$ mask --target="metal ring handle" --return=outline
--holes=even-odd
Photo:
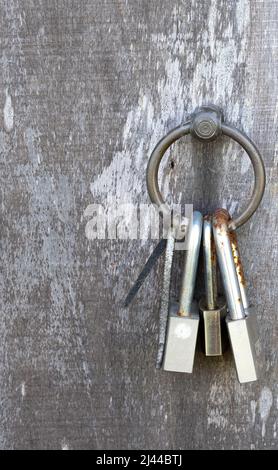
[[[191,115],[190,120],[171,131],[159,141],[152,153],[147,166],[147,187],[150,198],[153,204],[157,205],[163,216],[169,217],[171,213],[170,207],[166,204],[159,189],[158,182],[158,174],[159,166],[163,156],[168,148],[176,141],[185,135],[190,134],[204,142],[215,140],[220,134],[224,134],[240,144],[246,152],[250,159],[253,166],[255,179],[253,192],[249,203],[244,211],[237,217],[229,222],[229,229],[233,230],[239,227],[248,221],[258,207],[262,199],[265,187],[265,170],[262,158],[255,144],[243,133],[235,127],[222,123],[222,111],[217,107],[212,105],[210,106],[204,106],[198,109]]]

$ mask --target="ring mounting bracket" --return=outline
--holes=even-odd
[[[164,154],[171,145],[180,138],[190,134],[195,138],[205,143],[215,140],[221,134],[231,138],[243,147],[250,159],[253,166],[255,178],[253,192],[251,198],[243,212],[229,222],[229,228],[233,230],[243,225],[251,217],[258,207],[262,198],[265,187],[265,168],[259,151],[256,146],[245,134],[235,127],[225,123],[221,109],[214,105],[207,105],[196,109],[193,114],[191,114],[186,122],[172,130],[158,142],[151,155],[148,163],[146,176],[148,192],[151,200],[159,209],[160,213],[168,217],[171,215],[171,210],[165,202],[158,186],[158,172],[160,163]]]

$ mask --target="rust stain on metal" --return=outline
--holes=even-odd
[[[231,244],[232,252],[234,260],[239,281],[241,285],[245,287],[246,286],[246,282],[245,278],[242,264],[238,246],[237,237],[235,231],[231,231],[233,232],[229,232],[229,237]]]
[[[214,227],[221,230],[222,229],[222,225],[227,225],[231,218],[227,210],[225,209],[217,209],[214,214],[213,219],[213,223]]]
[[[243,268],[239,251],[236,233],[235,231],[231,231],[227,229],[227,225],[231,218],[227,210],[225,209],[217,209],[214,214],[213,219],[214,227],[221,231],[224,230],[228,234],[231,245],[232,252],[235,265],[239,281],[240,284],[245,287],[246,286],[246,282],[243,270]],[[222,246],[224,246],[222,242]]]
[[[179,310],[177,315],[181,317],[184,317],[189,315],[187,314],[182,310]]]
[[[212,238],[211,245],[211,261],[213,266],[216,266],[217,262],[216,248],[214,240]]]

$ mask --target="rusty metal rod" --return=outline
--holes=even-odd
[[[237,236],[235,231],[231,231],[230,233],[229,231],[229,237],[230,239],[232,252],[236,269],[241,295],[243,305],[244,309],[249,309],[250,305],[247,295],[246,282],[243,267],[239,250]]]
[[[203,233],[203,250],[204,262],[205,280],[206,302],[207,303],[206,307],[210,310],[214,310],[217,305],[217,269],[215,245],[212,235],[212,217],[207,216],[204,218]]]
[[[217,254],[218,261],[221,273],[230,315],[232,320],[244,319],[246,315],[242,301],[240,288],[235,265],[231,246],[230,235],[228,225],[230,217],[227,211],[223,209],[216,211],[213,217],[213,231]]]

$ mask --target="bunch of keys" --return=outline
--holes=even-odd
[[[152,202],[158,207],[161,214],[168,217],[171,211],[164,201],[158,186],[158,171],[161,160],[168,147],[181,137],[188,134],[204,142],[215,140],[222,134],[230,137],[241,145],[247,153],[253,165],[255,176],[255,185],[251,200],[243,213],[235,219],[231,219],[225,209],[217,210],[212,217],[203,218],[200,212],[194,211],[191,229],[189,233],[187,252],[185,258],[179,303],[169,300],[172,263],[175,243],[175,226],[170,227],[167,238],[160,315],[159,344],[157,360],[157,367],[168,371],[192,373],[200,319],[200,311],[204,326],[205,352],[207,356],[219,356],[223,353],[222,341],[223,325],[226,323],[239,381],[243,383],[255,381],[258,377],[256,358],[258,351],[258,338],[255,314],[247,299],[245,281],[240,260],[235,230],[246,222],[256,210],[262,198],[265,185],[265,170],[260,154],[251,140],[237,129],[224,123],[222,110],[212,105],[197,109],[184,124],[174,129],[157,144],[150,158],[147,169],[147,187]],[[206,297],[197,304],[193,297],[201,242],[203,232],[203,247]],[[218,262],[227,304],[224,299],[218,296],[217,290],[216,259]]]
[[[165,371],[192,373],[200,319],[203,323],[204,331],[205,352],[206,356],[221,356],[223,352],[223,336],[226,322],[233,353],[239,382],[243,383],[257,380],[256,348],[258,341],[256,317],[249,304],[247,298],[245,280],[235,233],[229,231],[228,224],[230,218],[228,212],[223,209],[215,212],[214,216],[203,218],[200,212],[193,212],[193,221],[189,236],[188,249],[185,256],[180,299],[178,303],[173,301],[162,303],[161,318],[165,318],[165,305],[167,312],[167,332],[163,327],[161,341],[159,350],[158,367],[162,366]],[[199,305],[193,298],[201,241],[203,237],[203,252],[206,296],[200,300]],[[163,290],[168,296],[172,264],[165,263]],[[219,296],[217,292],[217,258],[219,266],[228,306],[224,298]],[[174,247],[173,238],[168,237],[165,257],[172,260]],[[166,332],[165,345],[163,336]]]

